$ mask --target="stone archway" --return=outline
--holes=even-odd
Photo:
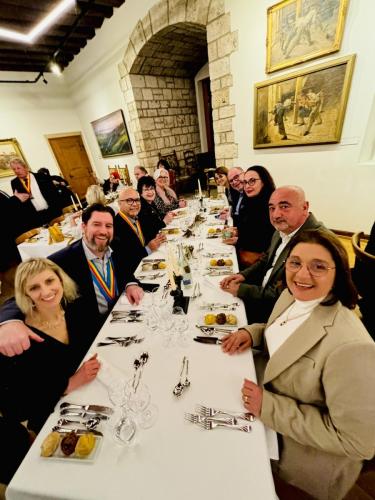
[[[233,79],[230,69],[230,54],[237,49],[237,32],[232,33],[230,29],[230,13],[225,13],[223,0],[162,0],[151,8],[143,19],[139,20],[130,37],[123,61],[119,66],[121,78],[120,82],[128,108],[131,122],[130,126],[135,136],[138,159],[147,167],[155,167],[159,152],[166,154],[176,149],[177,156],[181,161],[183,150],[190,149],[200,152],[200,144],[194,83],[194,75],[208,60],[211,85],[216,161],[218,165],[232,166],[237,154],[233,128],[233,118],[235,114],[235,107],[230,102],[230,88],[233,84]]]

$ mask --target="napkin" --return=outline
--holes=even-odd
[[[100,370],[98,371],[97,380],[101,383],[108,388],[112,387],[120,381],[124,382],[129,378],[128,375],[123,372],[107,360],[102,358],[98,358],[101,364]]]

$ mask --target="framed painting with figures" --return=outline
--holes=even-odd
[[[318,144],[339,142],[343,124],[355,59],[355,55],[351,55],[277,78],[255,84],[254,93],[254,148],[262,148]]]
[[[20,146],[18,142],[15,138],[0,140],[0,178],[3,177],[14,176],[13,170],[9,166],[9,162],[14,158],[18,158],[22,159],[27,166],[27,162],[25,159]]]
[[[349,0],[284,0],[272,6],[267,11],[267,48],[266,71],[268,73],[292,66],[339,50],[341,45],[347,9]]]

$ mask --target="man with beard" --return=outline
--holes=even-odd
[[[84,321],[90,321],[90,327],[98,332],[117,299],[125,288],[127,297],[130,303],[138,304],[143,296],[143,291],[118,254],[110,249],[109,245],[113,238],[113,227],[114,213],[111,208],[100,204],[93,204],[82,213],[82,239],[48,257],[61,267],[78,285],[80,295],[83,300],[83,315],[87,313]],[[10,301],[0,312],[0,323],[7,322],[0,326],[0,353],[9,356],[20,354],[30,347],[30,339],[36,341],[43,341],[40,337],[29,329],[22,321],[23,317],[13,301]]]
[[[276,230],[272,238],[271,243],[266,253],[255,263],[238,274],[230,275],[221,281],[220,286],[225,291],[243,299],[246,307],[248,323],[266,322],[272,310],[274,305],[285,286],[284,281],[285,261],[292,238],[297,234],[306,229],[325,229],[323,225],[315,219],[314,215],[309,212],[309,203],[305,198],[305,192],[298,186],[284,186],[275,190],[271,196],[269,202],[270,221]]]

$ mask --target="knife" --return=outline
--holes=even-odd
[[[219,345],[222,344],[222,340],[216,337],[205,337],[199,336],[194,338],[194,341],[202,343]]]
[[[60,415],[63,416],[74,416],[86,418],[97,417],[101,419],[102,420],[108,420],[110,415],[96,411],[74,410],[69,409],[71,408],[65,408],[60,410]]]
[[[73,430],[77,435],[88,434],[95,434],[93,435],[98,436],[102,437],[103,435],[100,431],[84,429],[79,429],[65,428],[58,426],[53,426],[52,431],[60,433],[67,434],[71,433]]]
[[[62,404],[61,402],[60,409],[70,408],[68,409],[71,410],[75,410],[84,411],[95,412],[104,413],[110,415],[113,413],[113,409],[110,407],[98,405],[83,405],[75,404],[67,402],[63,402]]]

